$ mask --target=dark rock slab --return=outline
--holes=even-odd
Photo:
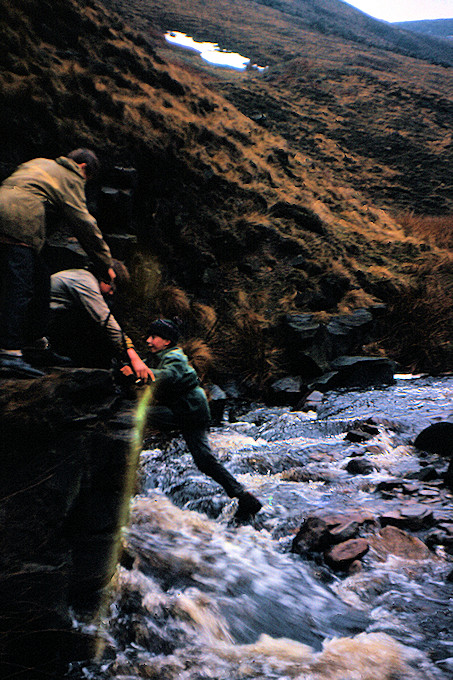
[[[128,504],[135,478],[134,452],[131,445],[133,417],[130,402],[122,403],[110,372],[101,370],[65,369],[35,380],[2,380],[0,387],[0,406],[2,474],[0,478],[0,516],[2,520],[0,545],[0,662],[18,669],[25,666],[29,675],[14,675],[22,680],[43,677],[49,680],[61,680],[69,661],[94,657],[98,644],[95,628],[90,635],[74,630],[69,606],[85,621],[94,620],[102,610],[108,585],[116,567],[120,545],[120,530],[127,517]]]
[[[379,517],[382,526],[392,525],[404,529],[409,529],[415,531],[431,527],[434,523],[434,516],[432,510],[419,503],[413,503],[401,507],[395,510],[389,511]]]
[[[301,378],[298,376],[288,376],[275,381],[271,384],[267,401],[272,403],[274,405],[289,405],[293,406],[300,403],[302,395],[301,388]]]
[[[355,387],[364,388],[375,385],[392,384],[395,382],[394,375],[397,369],[397,364],[389,359],[381,357],[343,356],[336,359],[331,362],[331,368],[337,372],[336,382],[338,386],[347,387]]]

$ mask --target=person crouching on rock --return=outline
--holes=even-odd
[[[118,287],[126,287],[130,277],[127,267],[120,260],[112,259],[112,266],[115,276],[114,281],[103,277],[96,270],[78,269],[63,270],[51,275],[51,314],[50,337],[56,348],[70,357],[74,365],[80,367],[109,369],[115,366],[124,366],[117,372],[140,379],[146,382],[150,377],[151,372],[136,351],[132,341],[125,333],[111,311],[108,302],[115,294]]]
[[[230,498],[238,497],[238,507],[234,518],[239,521],[244,521],[254,516],[262,507],[261,502],[241,485],[233,476],[216,458],[211,450],[208,439],[208,431],[210,419],[210,412],[207,397],[199,382],[196,371],[190,364],[187,356],[177,344],[180,333],[177,321],[166,319],[157,319],[151,323],[146,341],[152,354],[146,365],[151,367],[155,380],[155,389],[153,401],[148,413],[148,426],[161,430],[177,429],[181,431],[188,448],[198,469],[222,486]]]

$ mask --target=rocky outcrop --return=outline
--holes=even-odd
[[[303,557],[313,559],[315,555],[322,556],[327,565],[337,571],[347,571],[356,561],[361,559],[368,551],[369,547],[368,542],[363,538],[358,537],[359,532],[371,527],[375,529],[379,525],[378,518],[371,513],[358,511],[345,514],[314,514],[307,517],[292,542],[292,552],[296,553]]]
[[[327,323],[321,322],[312,314],[287,315],[284,319],[280,331],[281,340],[292,375],[280,379],[271,384],[269,392],[269,401],[276,404],[286,404],[294,406],[300,411],[304,408],[307,396],[315,390],[322,392],[343,387],[356,388],[368,388],[373,386],[393,384],[397,363],[384,357],[363,356],[359,354],[363,345],[377,338],[379,317],[383,306],[377,306],[375,310],[358,309],[350,314],[332,316]]]
[[[132,445],[133,408],[118,393],[110,373],[103,370],[65,369],[35,380],[1,379],[0,413],[2,436],[0,444],[2,463],[0,502],[1,532],[0,561],[0,677],[13,676],[21,680],[32,680],[36,677],[60,680],[69,660],[86,659],[94,655],[100,644],[97,633],[85,633],[82,624],[96,621],[104,604],[107,586],[115,570],[119,551],[120,529],[127,517],[128,502],[135,479],[135,455]]]
[[[340,356],[354,354],[364,344],[372,341],[375,337],[380,308],[373,312],[367,309],[358,309],[350,314],[331,316],[328,322],[319,321],[315,315],[305,313],[284,316],[282,327],[282,338],[293,370],[302,375],[317,377],[330,370],[331,361]]]

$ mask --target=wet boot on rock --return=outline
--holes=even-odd
[[[242,522],[250,519],[257,513],[261,510],[262,504],[254,495],[249,492],[242,492],[238,497],[238,507],[234,517],[236,521]]]

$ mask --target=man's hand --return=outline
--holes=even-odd
[[[137,353],[134,348],[130,347],[127,351],[127,353],[133,373],[140,379],[146,382],[149,380],[154,381],[155,377],[152,371],[142,360]],[[120,370],[126,375],[122,369]]]
[[[156,379],[151,369],[149,369],[147,365],[138,357],[131,359],[131,363],[133,371],[136,375],[139,378],[146,382],[147,382],[149,378],[152,382]]]
[[[134,373],[131,367],[127,364],[125,364],[120,370],[120,371],[124,376],[128,377],[134,375]]]

